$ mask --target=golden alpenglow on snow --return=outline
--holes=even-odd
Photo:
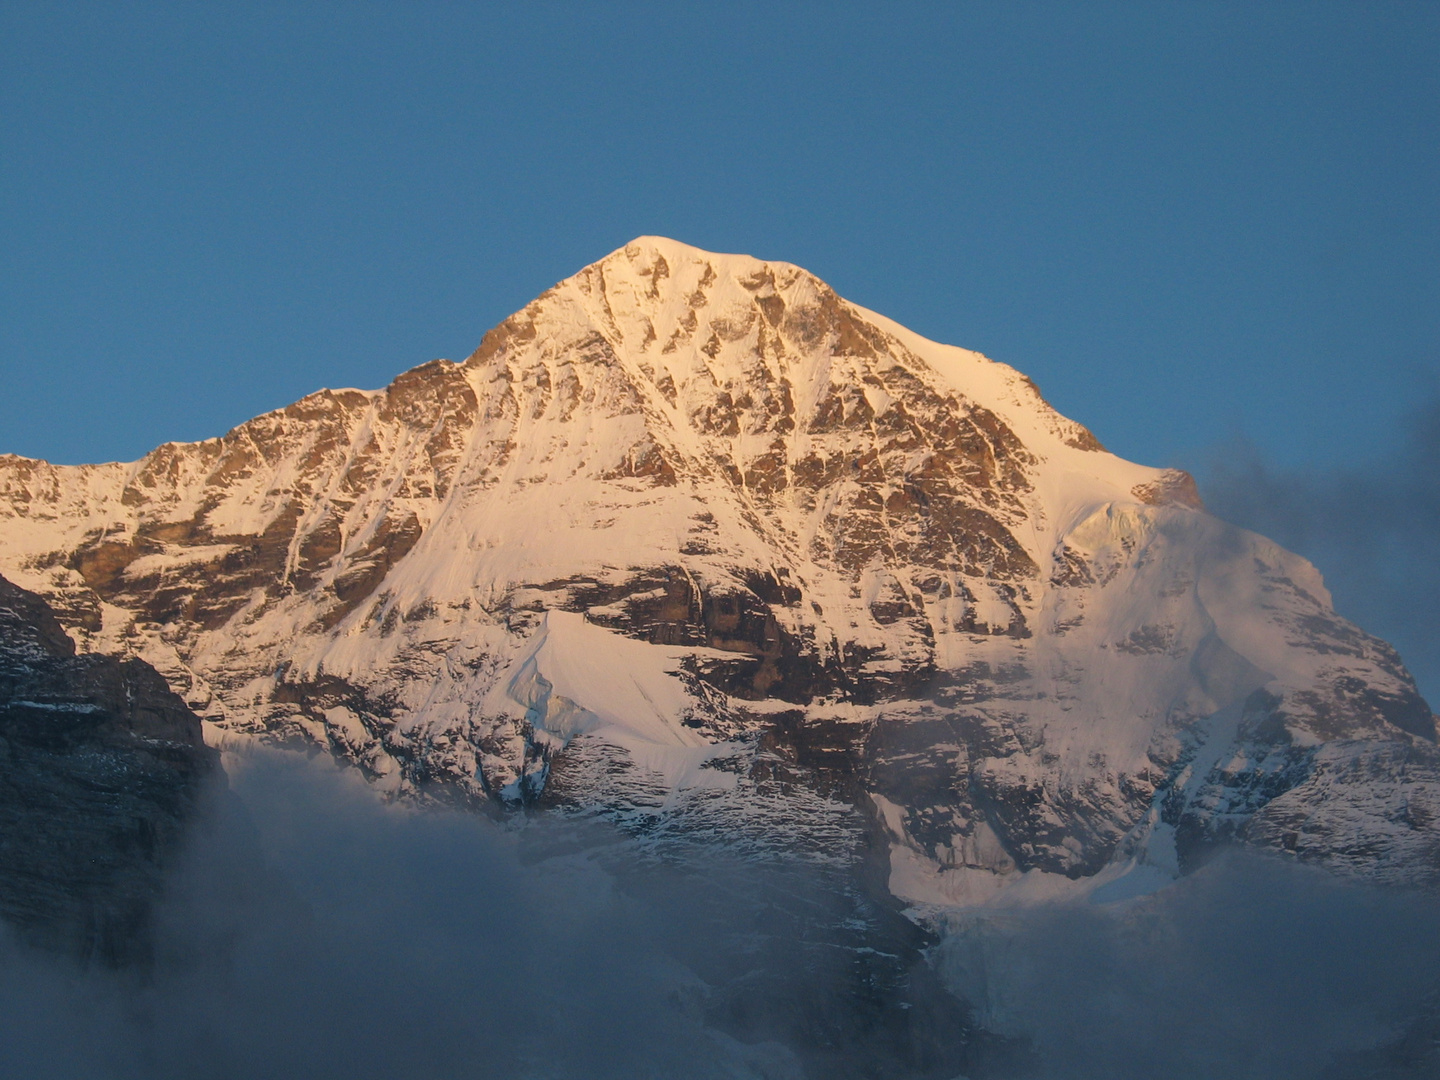
[[[829,866],[854,865],[868,837],[883,836],[890,894],[911,905],[965,906],[1082,893],[1110,899],[1156,890],[1223,842],[1239,842],[1371,881],[1426,884],[1440,876],[1440,784],[1433,717],[1392,648],[1336,615],[1319,575],[1304,559],[1205,514],[1188,475],[1124,462],[1050,407],[1024,375],[976,353],[932,342],[843,299],[804,269],[643,236],[562,282],[490,331],[468,360],[425,363],[378,391],[324,390],[203,443],[163,445],[136,463],[70,467],[0,457],[0,574],[47,599],[82,651],[144,658],[203,717],[212,746],[254,739],[331,751],[397,798],[592,809],[634,831],[704,836],[736,853],[782,849]]]

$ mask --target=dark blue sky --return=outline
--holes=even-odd
[[[65,462],[136,457],[163,440],[204,438],[324,385],[378,386],[416,362],[468,354],[485,330],[554,282],[643,232],[801,263],[851,298],[940,340],[979,349],[1032,375],[1053,402],[1125,457],[1194,467],[1238,432],[1283,468],[1346,465],[1392,451],[1404,414],[1439,393],[1440,4],[1307,3],[519,5],[507,13],[482,4],[0,4],[0,449]]]

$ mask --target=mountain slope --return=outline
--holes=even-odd
[[[144,662],[93,655],[76,656],[74,646],[42,599],[0,578],[0,915],[30,941],[111,965],[145,956],[147,918],[207,783],[218,773],[218,754],[203,745],[200,722]]]
[[[0,570],[46,595],[87,649],[145,656],[205,715],[214,732],[320,745],[355,763],[390,790],[448,798],[597,805],[638,827],[851,861],[879,837],[889,846],[889,887],[911,901],[950,903],[1085,887],[1125,892],[1165,879],[1217,842],[1236,838],[1381,880],[1432,882],[1440,871],[1434,719],[1392,649],[1336,616],[1317,572],[1296,555],[1204,515],[1187,476],[1123,462],[1049,407],[1023,375],[977,354],[931,342],[846,301],[802,269],[643,237],[560,284],[490,332],[464,364],[436,361],[403,374],[384,391],[323,391],[204,443],[163,446],[136,463],[71,467],[0,457]]]

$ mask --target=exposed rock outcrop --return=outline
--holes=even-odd
[[[44,600],[0,578],[0,916],[30,942],[76,955],[81,961],[120,964],[145,957],[147,917],[162,888],[162,879],[208,782],[218,773],[218,754],[203,743],[200,721],[169,688],[164,679],[142,660],[79,654]]]

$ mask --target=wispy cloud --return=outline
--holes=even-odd
[[[1411,415],[1402,448],[1387,459],[1330,470],[1287,471],[1268,464],[1252,445],[1240,442],[1217,458],[1203,486],[1207,504],[1216,515],[1265,535],[1310,559],[1322,572],[1341,613],[1397,647],[1433,708],[1440,703],[1440,401],[1433,401]]]

